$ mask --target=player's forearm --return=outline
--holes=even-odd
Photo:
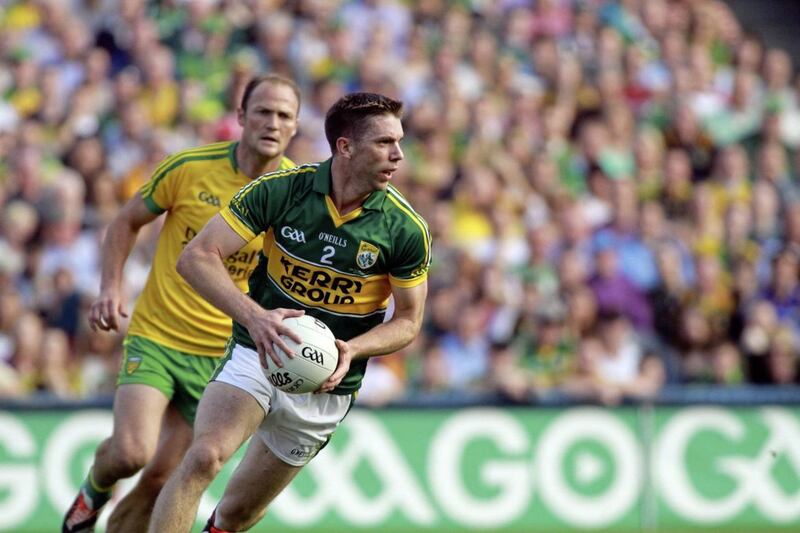
[[[133,228],[125,218],[117,218],[108,227],[102,248],[101,275],[101,291],[113,288],[117,289],[121,286],[124,266],[135,244],[138,234],[138,228]]]
[[[384,355],[396,352],[411,343],[419,332],[422,321],[403,317],[395,317],[387,322],[379,325],[365,333],[348,341],[353,353],[353,359],[363,359],[374,356]]]
[[[188,246],[181,255],[176,266],[178,272],[203,298],[236,321],[246,325],[248,318],[259,311],[260,307],[237,287],[231,279],[220,255],[216,252]]]

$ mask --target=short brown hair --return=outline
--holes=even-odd
[[[380,94],[363,92],[348,94],[339,99],[327,112],[325,120],[325,134],[331,150],[335,155],[336,149],[336,142],[339,137],[348,137],[357,138],[362,134],[366,124],[366,118],[386,114],[391,114],[401,119],[403,107],[403,103]]]
[[[271,73],[253,77],[247,84],[243,92],[240,105],[242,110],[246,111],[250,96],[255,89],[262,83],[268,83],[276,85],[284,85],[289,87],[294,93],[297,99],[298,105],[298,114],[300,108],[301,96],[299,88],[295,82],[289,78],[276,74]]]

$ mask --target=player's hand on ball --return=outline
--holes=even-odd
[[[95,331],[99,330],[106,331],[118,331],[120,328],[120,323],[119,316],[128,317],[124,307],[124,303],[118,290],[103,290],[97,298],[91,305],[88,319],[91,329]]]
[[[315,393],[326,393],[331,391],[337,387],[349,370],[352,357],[352,352],[350,347],[346,342],[336,338],[335,342],[339,352],[339,356],[337,366],[333,373],[320,387]]]
[[[289,357],[294,357],[295,353],[285,342],[282,336],[287,336],[299,345],[302,341],[295,332],[283,323],[284,318],[303,316],[304,310],[278,308],[271,310],[267,310],[254,316],[245,324],[256,346],[262,368],[267,368],[267,355],[279,367],[283,367],[283,363],[274,346],[280,349]]]

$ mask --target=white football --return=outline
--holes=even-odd
[[[284,335],[284,342],[296,353],[293,358],[288,357],[278,346],[273,344],[274,349],[281,359],[284,366],[279,368],[268,356],[267,361],[268,368],[263,370],[268,380],[276,387],[284,392],[296,394],[306,393],[314,391],[334,372],[338,362],[338,350],[335,344],[335,338],[331,330],[320,320],[309,315],[304,315],[297,317],[284,318],[283,323],[289,327],[303,340],[299,345]]]

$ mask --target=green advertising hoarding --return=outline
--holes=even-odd
[[[651,531],[800,531],[800,408],[776,407],[738,409],[717,407],[600,409],[588,406],[561,409],[473,408],[450,410],[353,410],[330,444],[278,499],[255,531],[504,531],[513,532],[594,531],[614,532]],[[21,411],[0,413],[0,531],[46,532],[59,530],[61,512],[67,507],[90,464],[96,444],[111,432],[111,412],[103,410]],[[235,458],[203,498],[197,527],[209,515],[236,463]]]

